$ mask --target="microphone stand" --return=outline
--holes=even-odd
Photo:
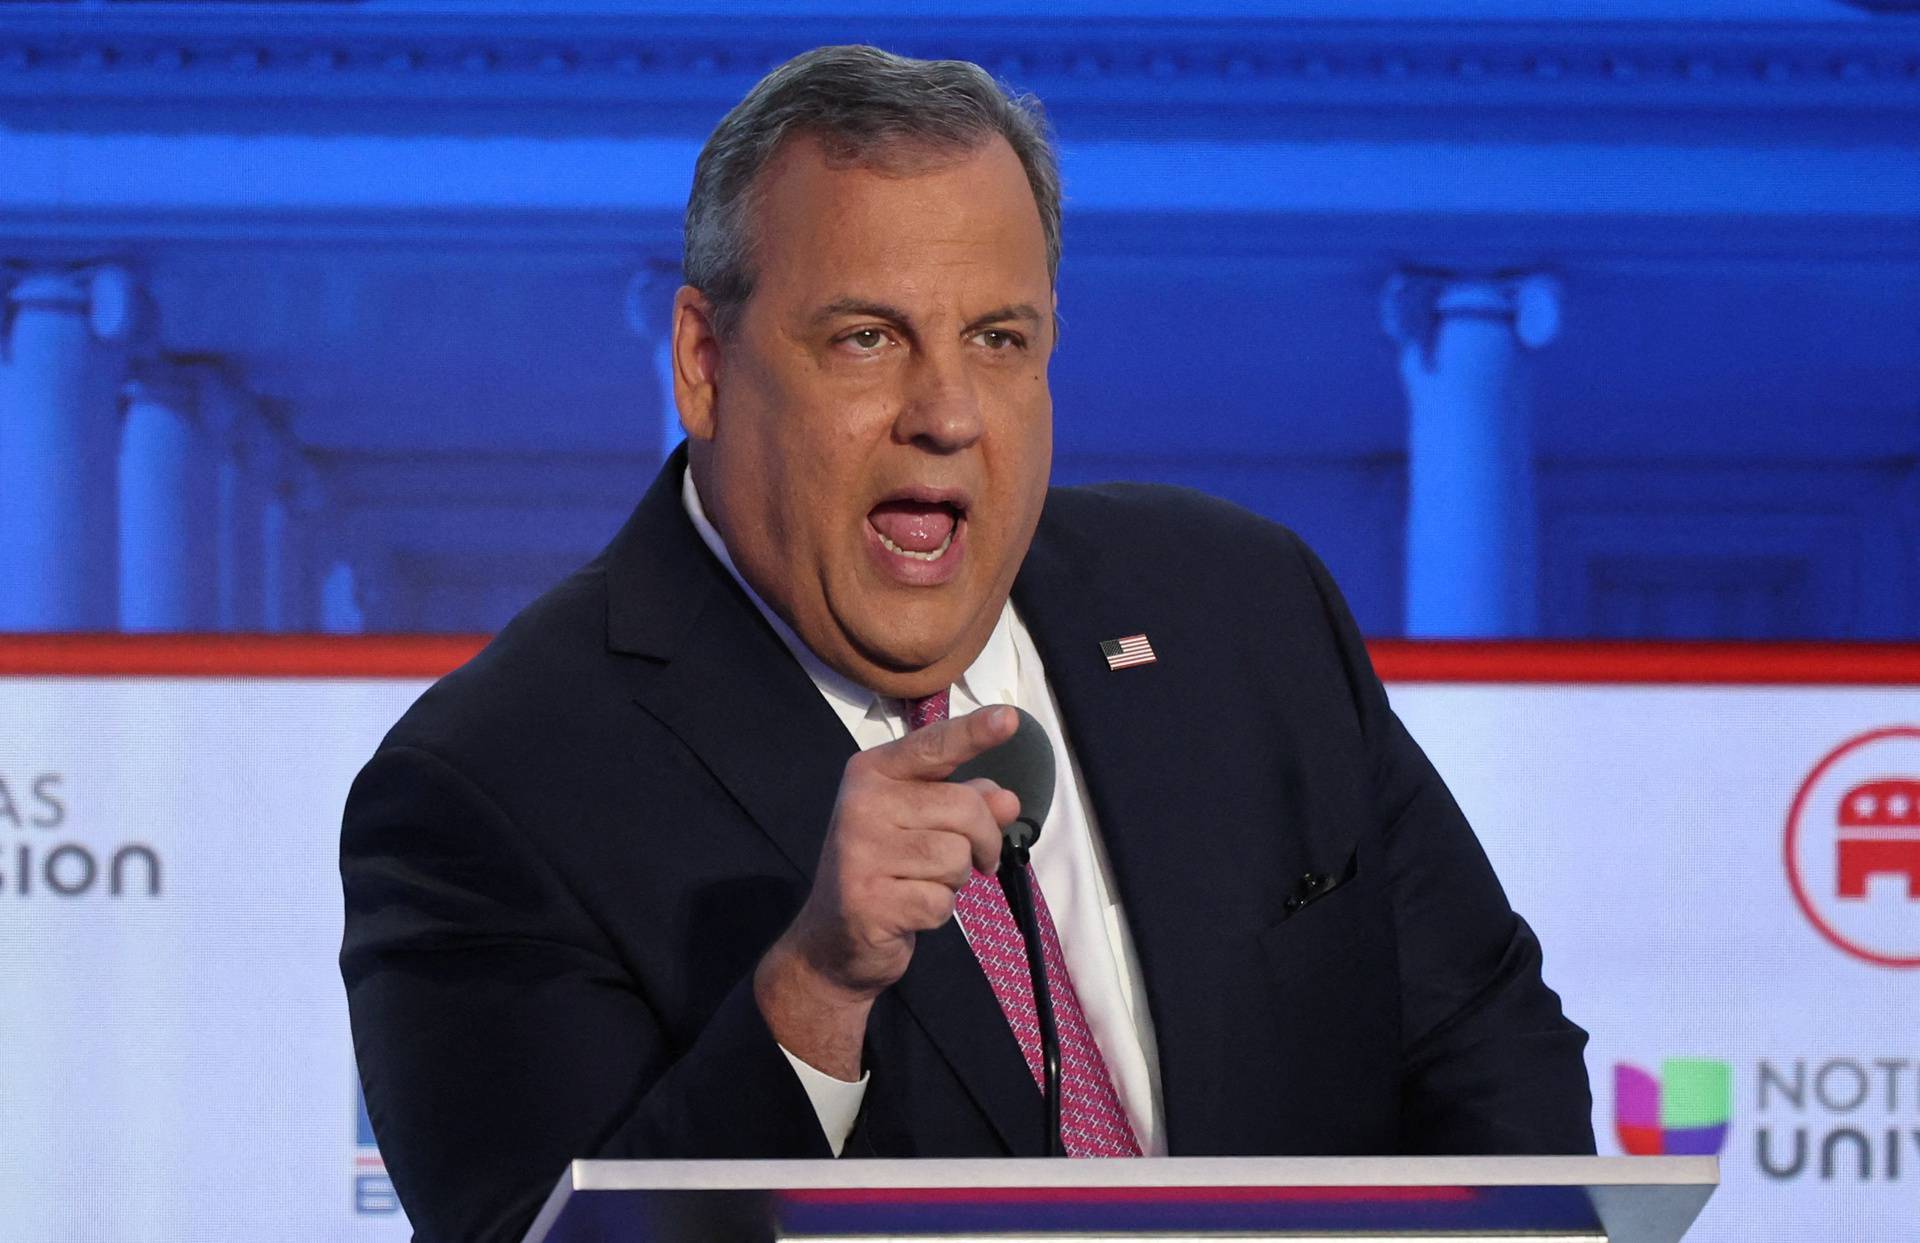
[[[1047,1113],[1048,1156],[1065,1156],[1061,1127],[1061,1061],[1058,1037],[1047,981],[1046,967],[1028,872],[1030,845],[1038,833],[1028,824],[1018,821],[1008,829],[997,874],[1015,922],[1021,931],[1031,978],[1042,1049],[1043,1093]]]

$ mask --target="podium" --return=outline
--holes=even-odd
[[[575,1161],[569,1166],[525,1237],[527,1243],[767,1243],[776,1240],[959,1243],[963,1240],[1072,1240],[1076,1243],[1225,1239],[1323,1243],[1368,1243],[1438,1237],[1453,1243],[1673,1243],[1681,1239],[1718,1183],[1718,1161],[1710,1157],[1316,1157],[1312,1158],[1175,1158],[1116,1160]]]

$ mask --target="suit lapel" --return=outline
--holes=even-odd
[[[607,554],[610,649],[639,659],[623,662],[635,702],[683,742],[803,877],[812,878],[843,765],[856,749],[852,739],[801,668],[721,564],[706,550],[680,504],[684,449],[669,462]]]
[[[1043,1100],[1036,1087],[1018,1043],[976,958],[954,920],[918,939],[910,968],[894,990],[898,999],[937,1048],[1013,1156],[1044,1156],[1046,1149],[1046,1120]]]
[[[734,580],[703,545],[680,504],[684,448],[669,461],[608,553],[609,648],[630,657],[634,701],[682,742],[809,883],[813,878],[845,764],[857,746],[806,673]],[[1022,1055],[976,960],[955,923],[919,937],[909,971],[893,989],[1015,1156],[1043,1153],[1043,1109]]]
[[[698,621],[699,638],[637,691],[635,701],[681,740],[779,849],[796,871],[811,882],[834,803],[842,768],[856,750],[855,743],[799,665],[751,607],[732,607],[724,594],[739,590],[731,581],[712,593]]]

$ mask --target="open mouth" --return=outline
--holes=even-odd
[[[964,498],[929,494],[896,495],[869,510],[868,521],[883,548],[890,554],[914,561],[929,563],[940,561],[953,548],[966,512]]]

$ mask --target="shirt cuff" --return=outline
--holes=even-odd
[[[857,1118],[870,1078],[870,1072],[865,1072],[857,1082],[844,1081],[820,1071],[779,1045],[782,1053],[790,1063],[813,1108],[822,1131],[835,1157],[840,1156]]]

